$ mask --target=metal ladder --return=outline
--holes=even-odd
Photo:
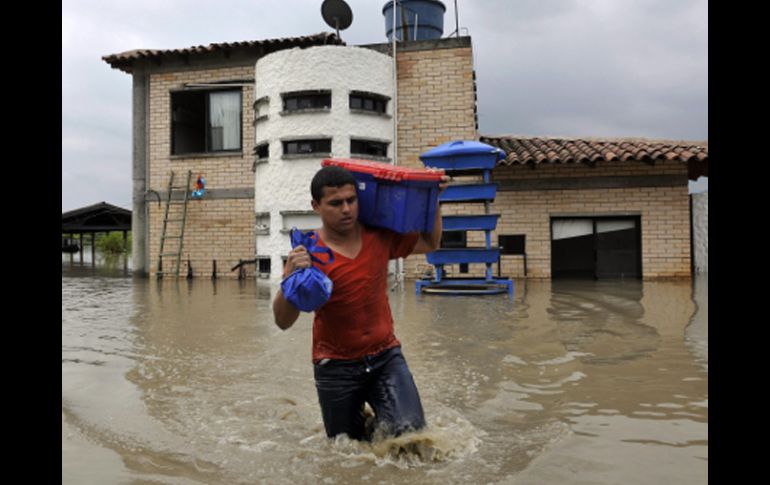
[[[190,195],[190,183],[192,174],[191,170],[187,172],[186,184],[183,186],[173,186],[175,172],[171,171],[168,184],[168,192],[165,209],[161,236],[157,271],[156,273],[158,280],[167,274],[178,277],[179,273],[183,247],[183,240],[186,221],[187,208]],[[176,261],[174,271],[163,271],[163,257],[173,257]],[[178,234],[168,235],[167,233],[169,222],[174,223],[181,222]],[[165,243],[167,239],[178,241],[176,251],[167,251]],[[181,216],[177,211],[173,211],[172,218],[169,218],[170,210],[170,205],[182,205]],[[182,200],[172,198],[175,191],[181,191],[184,193]]]

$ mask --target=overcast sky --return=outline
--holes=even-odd
[[[482,135],[562,136],[571,137],[634,137],[699,141],[708,139],[708,0],[457,0],[461,33],[471,36],[478,87],[479,130]],[[62,0],[62,212],[103,201],[131,209],[131,76],[102,62],[101,56],[136,49],[171,49],[218,43],[298,36],[330,31],[320,15],[321,0]],[[340,35],[350,45],[386,42],[381,0],[346,0],[354,12],[353,24]],[[444,36],[455,30],[454,0],[445,0]],[[707,179],[696,185],[707,188]]]

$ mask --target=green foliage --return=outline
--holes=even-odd
[[[112,232],[107,234],[97,234],[96,239],[96,246],[97,250],[103,253],[125,253],[124,248],[123,232]],[[131,232],[128,233],[127,248],[127,252],[131,252],[132,236]]]
[[[127,234],[127,252],[124,248],[123,232],[97,233],[95,239],[96,249],[103,254],[115,254],[130,253],[132,244],[132,234],[129,230]],[[80,240],[79,234],[66,234],[62,233],[62,241],[68,238],[73,242],[79,244]],[[85,248],[90,248],[91,244],[91,234],[84,234],[82,241]]]

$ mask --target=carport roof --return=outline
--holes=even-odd
[[[118,231],[131,231],[131,211],[105,202],[96,204],[62,213],[62,233],[84,233]]]

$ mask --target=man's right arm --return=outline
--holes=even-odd
[[[285,299],[281,289],[279,289],[273,301],[273,309],[275,322],[277,326],[283,330],[290,328],[296,321],[299,316],[300,311]],[[283,277],[285,278],[295,270],[301,268],[306,268],[311,266],[311,262],[309,254],[306,249],[300,245],[295,248],[289,253],[285,267]]]

